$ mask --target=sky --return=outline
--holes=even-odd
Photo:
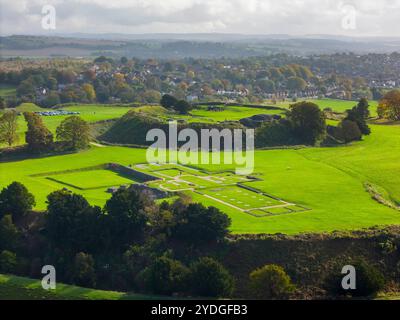
[[[127,33],[132,34],[155,33],[227,33],[250,34],[281,34],[298,35],[321,34],[355,36],[371,36],[400,37],[400,0],[288,0],[0,0],[0,35],[22,34],[91,33]],[[55,9],[55,16],[51,15],[52,11],[42,11],[45,5]]]

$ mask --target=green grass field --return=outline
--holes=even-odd
[[[107,291],[91,289],[57,283],[57,286],[55,290],[49,290],[49,291],[42,289],[40,280],[26,278],[22,277],[0,274],[0,300],[6,299],[9,300],[88,300],[144,300],[159,299],[164,297],[137,294],[133,294],[113,291]]]
[[[283,204],[282,202],[258,193],[252,192],[237,186],[228,186],[230,187],[209,188],[211,189],[202,190],[201,193],[217,199],[219,199],[243,210],[246,210],[260,208],[274,206]]]
[[[174,112],[171,112],[160,106],[144,106],[135,109],[136,112],[140,112],[155,116],[159,119],[164,121],[181,119],[190,122],[212,123],[226,121],[235,121],[258,114],[282,114],[283,110],[272,110],[260,108],[256,108],[240,106],[223,106],[223,111],[208,111],[206,106],[198,106],[190,111],[190,115],[180,115]]]
[[[89,170],[85,171],[80,171],[72,172],[61,174],[50,174],[44,178],[61,184],[65,186],[83,190],[98,189],[109,187],[135,183],[136,182],[131,179],[126,178],[112,171],[108,170]]]
[[[242,212],[224,204],[190,191],[192,198],[206,205],[214,205],[232,217],[232,231],[236,233],[282,233],[293,234],[305,232],[324,232],[357,229],[379,225],[400,224],[400,212],[377,203],[364,188],[364,183],[368,182],[380,187],[387,196],[396,201],[400,202],[400,162],[398,161],[400,153],[400,125],[372,125],[372,134],[361,141],[348,146],[329,148],[314,148],[255,151],[255,172],[262,179],[248,184],[266,193],[310,209],[289,214],[276,215],[259,218]],[[78,169],[113,162],[124,164],[145,163],[145,150],[120,147],[93,147],[89,150],[74,154],[0,163],[0,188],[15,180],[23,183],[36,195],[37,209],[44,209],[47,194],[60,188],[61,184],[45,179],[30,176],[45,172]],[[110,196],[105,189],[75,191],[84,195],[92,204],[103,205]],[[212,171],[218,169],[216,176],[223,170],[233,169],[233,165],[204,165],[203,168]],[[177,171],[169,171],[172,176]],[[154,166],[155,170],[160,167]]]
[[[235,170],[233,165],[202,165],[198,167],[213,174],[209,174],[186,167],[183,173],[174,165],[164,166],[154,165],[138,166],[144,171],[151,171],[154,175],[165,178],[165,182],[155,181],[149,185],[172,191],[185,190],[197,201],[218,207],[232,218],[232,233],[282,233],[293,234],[305,232],[328,232],[336,230],[351,230],[381,225],[400,224],[400,212],[380,204],[372,198],[365,188],[366,183],[372,184],[384,197],[400,204],[400,125],[371,125],[372,133],[361,141],[349,145],[332,148],[314,148],[255,151],[255,174],[261,180],[250,182],[242,181],[235,175],[222,171]],[[46,197],[50,192],[62,188],[66,184],[78,186],[73,191],[84,195],[90,203],[102,206],[110,195],[103,186],[129,183],[126,179],[109,172],[99,172],[98,179],[91,179],[92,175],[88,171],[60,176],[59,182],[51,180],[40,174],[57,171],[78,170],[113,162],[125,165],[146,163],[145,149],[93,146],[88,150],[72,154],[13,161],[0,163],[0,189],[13,181],[19,181],[25,184],[36,197],[37,209],[42,210],[46,208]],[[233,202],[219,201],[201,194],[202,190],[224,188],[240,182],[289,203],[298,205],[266,210],[268,215],[264,216],[265,210],[254,205],[252,197],[239,198],[235,195]],[[85,110],[88,121],[94,121],[100,117],[116,117],[126,111],[118,108],[110,108],[94,105],[81,107]],[[239,201],[250,206],[240,207],[236,205]],[[262,207],[268,199],[258,200]],[[33,105],[23,105],[19,108],[29,108]],[[105,116],[100,110],[110,112]],[[57,174],[49,177],[57,179]],[[152,110],[153,107],[142,107]],[[193,192],[193,188],[200,192]]]
[[[92,105],[79,105],[67,107],[63,107],[62,110],[71,111],[75,111],[80,112],[79,116],[86,121],[90,123],[105,120],[119,118],[127,112],[133,108],[127,107],[122,107],[98,105]],[[58,126],[68,115],[63,115],[61,116],[43,116],[42,118],[44,123],[49,130],[53,133],[55,133]],[[47,111],[50,109],[45,109],[41,108],[34,104],[30,103],[23,103],[15,109],[22,113],[27,111],[32,112]],[[23,115],[20,115],[18,121],[18,126],[19,144],[23,144],[25,141],[24,133],[26,132],[27,128]]]
[[[298,99],[298,102],[306,100],[317,104],[321,109],[330,108],[336,112],[344,112],[349,109],[355,106],[359,101],[344,100],[330,99]],[[370,108],[370,115],[373,117],[377,115],[377,111],[378,101],[371,100],[373,101],[369,101]],[[279,100],[276,105],[277,106],[285,108],[289,108],[289,106],[295,102],[288,100],[283,102]],[[272,105],[270,101],[266,102]]]

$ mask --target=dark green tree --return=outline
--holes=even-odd
[[[336,137],[343,141],[347,143],[353,141],[360,140],[362,137],[362,133],[358,126],[356,122],[348,120],[343,120],[339,125],[339,137]]]
[[[23,217],[26,213],[32,209],[35,204],[35,200],[33,194],[30,193],[24,185],[18,182],[13,182],[2,190],[0,193],[0,218],[7,214],[11,214],[14,222]]]
[[[231,219],[225,214],[215,207],[206,207],[198,203],[190,204],[184,209],[179,208],[175,209],[174,214],[175,225],[172,229],[172,237],[188,243],[200,244],[210,242],[216,242],[222,240],[229,233],[228,229],[231,223]]]
[[[28,128],[25,134],[25,139],[29,150],[33,153],[39,153],[49,151],[53,146],[53,134],[47,129],[42,120],[40,116],[32,112],[25,112],[24,115]]]
[[[358,102],[357,106],[356,106],[349,110],[347,110],[347,115],[345,119],[357,123],[358,126],[360,130],[363,135],[368,135],[372,132],[371,131],[367,123],[367,119],[368,119],[370,113],[369,110],[369,104],[367,99],[363,98]]]
[[[0,251],[4,250],[8,250],[15,251],[18,246],[19,239],[20,237],[20,233],[14,224],[11,215],[5,215],[0,220]]]
[[[160,103],[164,108],[170,109],[175,107],[178,101],[174,96],[167,94],[166,94],[162,96]]]
[[[79,252],[81,253],[76,254],[74,259],[72,280],[74,284],[81,286],[88,287],[96,287],[96,281],[95,262],[92,256],[83,252]]]
[[[143,272],[140,277],[143,279],[144,285],[147,290],[153,293],[159,294],[170,295],[174,293],[182,293],[186,291],[189,277],[189,269],[180,262],[165,256],[158,258],[147,268]]]
[[[107,240],[103,238],[107,236],[106,230],[101,228],[103,215],[99,207],[92,207],[83,196],[77,194],[73,194],[67,191],[61,190],[52,193],[48,195],[47,200],[48,205],[47,210],[45,228],[45,233],[53,248],[62,249],[68,254],[73,254],[81,251],[90,253],[101,251],[103,243]]]
[[[295,137],[301,143],[309,145],[315,145],[318,141],[322,140],[326,133],[326,123],[324,114],[316,104],[309,102],[301,102],[291,105],[291,106],[287,116],[292,126]]]
[[[175,110],[180,114],[188,114],[188,113],[191,109],[191,105],[186,101],[184,100],[180,100],[176,103],[175,108]]]
[[[154,207],[154,203],[146,193],[132,188],[120,189],[113,193],[112,197],[106,202],[105,210],[108,214],[107,216],[110,232],[113,238],[113,242],[116,248],[125,248],[143,236],[148,219],[148,215],[146,210],[150,210]]]

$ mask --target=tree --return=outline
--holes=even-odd
[[[184,209],[179,208],[174,211],[175,226],[172,229],[172,237],[176,238],[189,243],[199,244],[204,243],[221,241],[229,233],[228,229],[231,223],[231,219],[225,214],[215,207],[206,207],[198,203],[190,204]]]
[[[161,97],[161,95],[159,91],[153,90],[146,90],[142,95],[144,102],[151,103],[157,103],[160,101]]]
[[[95,287],[96,283],[96,279],[95,266],[94,260],[92,256],[83,252],[79,252],[79,253],[75,255],[73,267],[73,272],[72,281],[76,284],[80,286],[91,287]]]
[[[309,145],[313,145],[324,137],[326,132],[326,127],[325,116],[323,112],[319,109],[318,105],[310,102],[300,102],[290,106],[290,110],[287,117],[291,123],[295,137],[299,140],[300,143],[304,143]]]
[[[81,117],[77,116],[70,116],[63,120],[57,129],[56,128],[57,139],[64,142],[71,148],[74,150],[82,149],[87,147],[89,143],[89,126],[86,121],[84,121]]]
[[[174,96],[168,94],[164,94],[166,95],[163,95],[160,101],[161,106],[168,109],[174,108],[178,101]]]
[[[95,90],[98,101],[104,103],[108,101],[110,97],[110,92],[109,87],[108,87],[103,84],[99,84],[96,88]]]
[[[36,153],[40,153],[48,150],[52,148],[53,144],[53,135],[45,126],[40,116],[32,112],[25,112],[24,117],[27,123],[28,128],[25,134],[25,139],[28,145],[28,149],[32,152]]]
[[[18,130],[18,117],[16,112],[14,111],[6,111],[0,118],[0,143],[4,143],[4,142],[8,144],[8,146],[11,146],[18,141],[17,128]]]
[[[11,273],[15,272],[15,269],[17,265],[17,259],[16,254],[10,251],[6,250],[5,250],[0,253],[0,271],[4,273]]]
[[[181,293],[186,291],[189,274],[189,269],[180,262],[164,256],[158,258],[147,268],[143,272],[140,277],[143,278],[145,288],[151,292],[158,294],[170,295],[174,293]]]
[[[266,265],[250,273],[250,279],[249,286],[251,290],[251,294],[253,298],[260,299],[281,299],[288,298],[289,295],[295,288],[291,281],[290,277],[286,273],[284,269],[280,266],[271,264],[272,265]]]
[[[27,79],[23,81],[22,81],[18,87],[17,86],[16,92],[18,97],[29,96],[34,96],[35,92],[35,88],[34,87],[31,79]]]
[[[262,91],[266,92],[271,93],[275,91],[275,83],[271,80],[266,79],[262,79],[258,81],[257,84],[260,88]]]
[[[337,138],[347,143],[353,141],[357,140],[361,140],[362,134],[356,122],[348,120],[343,120],[339,125],[339,135]]]
[[[154,203],[146,192],[141,192],[133,188],[129,188],[127,189],[120,189],[113,193],[112,197],[106,202],[105,209],[111,230],[110,232],[113,236],[113,242],[116,248],[124,248],[132,243],[136,240],[141,238],[144,232],[148,217],[147,211],[154,207]]]
[[[0,220],[0,251],[3,250],[14,250],[17,248],[20,234],[18,230],[12,221],[12,216],[10,215],[4,215]]]
[[[47,208],[45,224],[46,235],[52,247],[61,249],[67,253],[74,254],[81,251],[90,253],[100,251],[105,240],[107,230],[100,228],[104,217],[99,207],[92,207],[83,196],[71,193],[64,190],[52,192],[47,198]]]
[[[301,78],[297,77],[289,77],[287,81],[287,88],[292,91],[300,91],[304,90],[307,86],[307,85],[306,81]]]
[[[96,93],[93,86],[89,83],[84,83],[82,87],[83,91],[86,93],[87,99],[91,102],[95,101],[96,99]]]
[[[190,287],[193,294],[206,297],[227,297],[232,294],[234,287],[234,278],[230,274],[220,263],[209,257],[203,257],[190,265]]]
[[[347,115],[345,119],[343,120],[348,120],[356,123],[358,126],[361,133],[365,135],[369,135],[371,131],[367,123],[367,120],[369,116],[369,104],[366,98],[361,98],[357,105],[350,110],[347,110]]]
[[[2,190],[0,193],[0,217],[1,217],[7,214],[11,214],[14,221],[15,221],[24,216],[27,212],[31,210],[35,204],[34,196],[30,193],[24,185],[18,182],[13,182]]]
[[[191,106],[187,101],[183,100],[179,100],[176,104],[175,106],[175,110],[179,112],[181,114],[186,114],[191,110]]]
[[[386,93],[380,101],[379,104],[378,109],[378,113],[380,117],[395,121],[396,121],[400,120],[400,90],[396,89],[398,90],[393,90]]]

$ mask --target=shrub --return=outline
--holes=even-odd
[[[193,263],[190,267],[191,272],[190,277],[190,282],[192,293],[199,296],[216,297],[226,297],[232,294],[234,287],[234,279],[226,269],[218,262],[211,258],[204,257]]]
[[[250,282],[249,284],[253,297],[259,299],[283,299],[288,297],[290,293],[294,291],[295,287],[292,282],[290,278],[282,267],[276,265],[270,264],[272,265],[266,265],[250,273]]]
[[[189,269],[180,262],[176,260],[170,258],[163,256],[158,258],[147,268],[143,271],[140,277],[143,281],[145,287],[148,291],[159,294],[167,294],[169,295],[173,293],[183,292],[186,291],[186,286],[188,278],[189,273]]]
[[[350,295],[356,297],[363,297],[374,296],[378,291],[382,290],[385,284],[385,279],[381,272],[373,266],[369,264],[362,260],[359,260],[349,265],[353,265],[356,271],[356,289],[350,289],[346,290],[342,288],[342,280],[345,275],[341,273],[341,268],[335,268],[336,272],[327,277],[325,288],[332,294],[335,295]]]

